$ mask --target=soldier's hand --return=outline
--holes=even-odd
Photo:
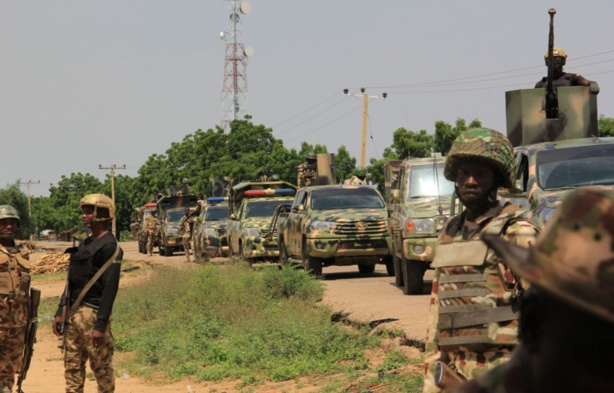
[[[56,316],[53,321],[52,325],[52,329],[54,334],[59,337],[62,336],[61,330],[63,321],[61,316]]]
[[[104,344],[105,334],[106,336],[105,332],[101,332],[97,330],[93,330],[92,337],[92,339],[94,347],[98,347]]]
[[[589,89],[591,94],[595,95],[599,94],[600,90],[600,88],[597,82],[591,81],[589,85]]]

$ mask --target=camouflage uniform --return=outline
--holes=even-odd
[[[435,268],[435,276],[432,286],[425,358],[425,374],[424,393],[434,393],[442,390],[434,384],[435,364],[440,360],[466,379],[472,378],[492,367],[509,359],[511,351],[517,344],[517,315],[512,309],[512,300],[520,285],[498,256],[480,240],[480,234],[489,233],[499,235],[521,246],[533,245],[537,229],[523,217],[524,210],[514,204],[497,202],[473,221],[466,220],[467,210],[449,220],[440,234],[436,256],[431,266]],[[461,134],[455,141],[446,159],[444,175],[449,181],[456,181],[457,168],[464,162],[481,162],[498,171],[503,180],[501,185],[514,190],[514,158],[511,145],[505,137],[496,131],[487,129],[474,129]]]
[[[563,66],[565,65],[567,56],[565,52],[560,48],[553,48],[553,57],[554,63],[552,84],[553,88],[575,86],[588,86],[591,93],[597,95],[600,90],[598,83],[587,79],[581,75],[573,73],[567,73],[563,71]],[[544,77],[536,83],[535,88],[546,88],[548,77]],[[547,67],[548,65],[548,52],[545,53],[544,57]]]
[[[159,219],[152,214],[151,214],[146,217],[145,225],[145,229],[147,234],[147,253],[151,256],[153,252],[153,246],[156,240],[157,233],[157,229],[160,224]]]
[[[191,227],[193,220],[191,216],[184,215],[181,219],[179,225],[179,230],[178,234],[182,237],[182,243],[187,261],[190,262],[190,247],[191,231]]]
[[[558,299],[573,308],[603,320],[614,326],[614,250],[612,246],[614,239],[614,192],[594,187],[582,187],[569,193],[537,240],[534,249],[520,248],[499,238],[487,236],[483,239],[501,255],[514,272],[540,290]],[[535,361],[540,355],[539,350],[531,354],[522,343],[515,350],[509,362],[495,368],[473,380],[449,390],[454,393],[525,393],[541,391],[535,387],[536,376],[531,368],[533,364],[544,365],[545,360]],[[589,332],[577,331],[578,339]],[[578,378],[590,378],[591,375],[579,374]],[[613,377],[600,375],[605,380]],[[596,392],[588,387],[585,391]]]
[[[0,246],[0,389],[6,389],[10,392],[14,384],[15,374],[20,370],[23,355],[25,338],[25,330],[27,322],[27,313],[30,285],[30,274],[29,251],[25,249]]]
[[[353,176],[349,179],[345,180],[344,184],[349,185],[365,185],[366,183],[365,181],[356,176]]]
[[[297,171],[297,184],[299,188],[303,187],[307,187],[313,185],[315,185],[314,181],[316,176],[316,171],[309,168],[310,164],[311,166],[315,165],[307,162],[303,162],[298,166]]]

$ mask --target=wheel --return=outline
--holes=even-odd
[[[407,260],[404,256],[402,259],[402,264],[403,276],[405,284],[403,288],[405,295],[422,294],[423,292],[423,284],[424,266],[423,268],[425,262],[413,260]]]
[[[288,256],[284,241],[280,239],[279,244],[279,264],[282,266],[286,266],[288,263]]]
[[[391,255],[385,256],[383,260],[386,266],[386,269],[388,276],[393,277],[391,276],[395,276],[395,268],[393,260]]]
[[[361,274],[369,274],[374,273],[375,269],[375,265],[359,264],[358,265],[358,269]]]
[[[317,277],[322,277],[322,259],[314,257],[309,256],[307,249],[306,242],[303,242],[303,248],[302,246],[303,256],[303,265],[305,269],[308,273],[313,275]]]
[[[172,247],[164,246],[164,256],[165,256],[169,257],[173,255],[173,249]]]

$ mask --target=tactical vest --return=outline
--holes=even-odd
[[[474,240],[438,243],[437,254],[431,266],[439,269],[438,288],[438,344],[441,350],[448,352],[463,348],[474,351],[485,351],[495,346],[513,346],[517,344],[517,323],[518,315],[512,310],[511,299],[517,290],[516,285],[508,284],[502,272],[502,267],[493,251],[488,249],[487,245],[478,238]],[[517,212],[496,217],[483,229],[482,233],[502,234],[510,223],[522,213]]]
[[[4,247],[0,247],[0,327],[16,327],[25,326],[27,321],[27,312],[30,284],[30,263],[26,255],[19,252],[13,252]]]

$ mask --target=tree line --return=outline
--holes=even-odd
[[[179,185],[184,178],[190,179],[192,192],[210,196],[210,179],[227,177],[239,180],[255,179],[261,173],[277,174],[285,181],[296,184],[296,167],[301,163],[308,152],[335,154],[337,180],[341,181],[352,176],[357,160],[350,154],[345,146],[340,146],[336,152],[328,150],[326,145],[302,142],[299,150],[285,148],[282,140],[274,137],[272,129],[262,125],[255,125],[249,119],[232,121],[228,133],[218,127],[185,135],[181,142],[173,142],[164,154],[153,153],[139,169],[137,176],[115,175],[115,188],[117,228],[119,233],[128,233],[130,223],[136,208],[151,200],[156,190],[164,191],[173,185]],[[32,218],[30,217],[27,196],[19,189],[20,179],[0,190],[0,204],[11,204],[21,213],[22,237],[27,238],[45,229],[72,232],[82,230],[81,217],[78,210],[79,199],[90,193],[102,193],[111,196],[111,183],[110,174],[102,181],[90,174],[78,172],[62,176],[58,183],[50,186],[48,197],[31,197]],[[462,132],[468,129],[481,126],[481,122],[476,118],[468,124],[464,119],[458,118],[453,125],[441,120],[436,122],[432,134],[425,130],[415,131],[399,128],[393,132],[393,142],[379,158],[371,158],[367,167],[371,181],[381,189],[384,183],[383,164],[389,160],[428,157],[435,151],[445,156],[455,138]],[[599,119],[600,136],[614,136],[614,119],[601,115]]]

